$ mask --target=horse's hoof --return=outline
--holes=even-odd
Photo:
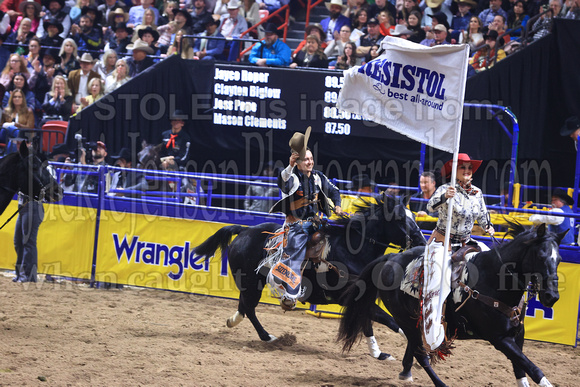
[[[401,380],[409,382],[413,382],[413,378],[411,374],[409,373],[400,373],[399,376],[399,380]]]
[[[265,340],[267,342],[273,342],[277,340],[277,337],[273,335],[269,334],[268,337],[269,335],[269,339]]]
[[[407,338],[404,332],[401,328],[399,328],[398,332],[406,341],[407,339]]]
[[[396,360],[393,356],[387,353],[385,353],[381,352],[379,356],[376,358],[379,360],[387,360],[392,361]]]

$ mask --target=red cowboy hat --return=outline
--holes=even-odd
[[[458,165],[469,162],[471,163],[473,168],[472,172],[475,173],[480,166],[482,162],[482,160],[474,160],[470,159],[469,155],[465,153],[459,153],[458,156]],[[451,168],[453,160],[449,160],[449,161],[445,163],[441,171],[442,176],[446,178],[450,176],[451,174]]]

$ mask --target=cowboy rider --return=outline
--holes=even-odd
[[[327,216],[331,216],[331,210],[327,197],[335,203],[334,212],[338,215],[342,214],[340,193],[338,188],[321,172],[313,169],[314,164],[312,152],[306,147],[311,130],[309,126],[305,134],[295,133],[289,143],[292,150],[288,167],[281,171],[278,177],[278,185],[282,192],[282,198],[270,209],[270,213],[279,212],[286,214],[285,227],[287,231],[287,241],[284,247],[282,260],[273,266],[268,277],[268,281],[274,288],[285,294],[281,295],[281,305],[283,309],[288,310],[294,309],[297,300],[304,294],[305,290],[301,285],[301,269],[307,249],[307,243],[319,224],[319,213],[323,212]]]

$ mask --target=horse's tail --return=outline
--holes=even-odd
[[[206,240],[201,244],[193,249],[196,255],[208,258],[214,256],[217,250],[220,249],[222,253],[226,251],[234,235],[238,235],[248,227],[237,225],[230,225],[232,226],[227,226],[220,229],[213,235]]]
[[[358,277],[347,289],[341,298],[341,305],[343,305],[343,316],[340,323],[339,331],[337,341],[342,342],[343,346],[343,352],[348,352],[359,339],[365,328],[370,327],[373,308],[378,294],[378,289],[377,284],[381,270],[389,256],[385,255],[377,259],[366,266]]]

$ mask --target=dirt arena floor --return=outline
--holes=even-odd
[[[341,354],[339,345],[335,341],[338,319],[317,319],[300,311],[284,313],[279,307],[261,305],[258,309],[259,317],[269,332],[282,338],[273,344],[259,341],[250,321],[245,320],[235,329],[225,327],[225,321],[236,309],[237,301],[147,289],[101,290],[67,282],[58,283],[16,284],[7,275],[0,275],[0,386],[430,386],[430,381],[421,369],[414,368],[414,383],[397,380],[405,345],[402,337],[383,327],[378,327],[375,332],[382,350],[394,355],[398,361],[378,361],[368,356],[365,342],[357,346],[348,354]],[[458,342],[454,357],[436,366],[436,371],[450,386],[516,386],[510,367],[504,356],[482,341]],[[580,351],[571,347],[527,341],[524,348],[526,353],[545,373],[554,386],[578,386],[580,382]]]

